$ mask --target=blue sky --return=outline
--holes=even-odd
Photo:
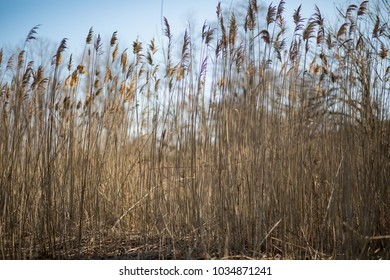
[[[118,35],[121,47],[128,47],[137,37],[147,44],[153,36],[159,42],[162,36],[161,27],[161,10],[163,6],[163,15],[169,20],[173,34],[180,37],[189,21],[198,31],[204,21],[213,22],[216,18],[215,10],[218,0],[115,0],[108,1],[92,0],[65,0],[61,1],[45,0],[0,0],[0,47],[11,48],[15,46],[20,46],[31,28],[41,23],[38,33],[38,37],[47,38],[57,44],[64,38],[68,38],[68,47],[71,52],[76,52],[82,49],[85,39],[90,27],[93,27],[94,32],[102,35],[106,43],[114,31],[118,31]],[[293,11],[302,3],[302,15],[307,18],[314,12],[314,6],[316,3],[327,20],[335,17],[335,6],[338,0],[316,0],[312,1],[306,0],[296,1],[286,0],[286,7],[285,16],[291,18]],[[238,5],[247,5],[248,0],[221,0],[222,6],[227,8]],[[276,6],[280,1],[258,0],[258,4],[269,5],[272,1]]]

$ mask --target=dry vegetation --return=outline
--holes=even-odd
[[[243,17],[233,12],[226,14],[218,5],[216,26],[204,24],[200,38],[195,40],[190,29],[186,31],[180,45],[174,47],[169,22],[165,19],[165,44],[160,50],[153,40],[146,46],[137,40],[128,48],[122,50],[114,33],[107,46],[90,30],[86,39],[85,52],[77,63],[66,50],[66,38],[61,42],[49,68],[45,69],[29,60],[29,45],[33,43],[38,27],[31,30],[21,51],[5,59],[1,51],[0,86],[0,257],[4,259],[29,259],[98,258],[102,257],[176,259],[199,258],[372,259],[390,258],[390,118],[389,81],[390,77],[389,48],[389,3],[385,0],[377,3],[377,10],[366,1],[348,6],[337,29],[326,27],[319,8],[308,20],[303,19],[299,7],[295,10],[293,34],[287,35],[283,1],[262,11],[255,0],[250,0]],[[158,54],[164,55],[164,64],[155,59]]]

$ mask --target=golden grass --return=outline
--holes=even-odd
[[[181,45],[175,48],[168,20],[164,19],[167,47],[159,49],[153,39],[146,47],[137,39],[130,48],[120,48],[116,31],[106,46],[92,28],[88,32],[83,56],[79,62],[66,50],[67,38],[61,41],[49,69],[26,60],[29,45],[33,43],[39,26],[34,27],[27,36],[23,50],[9,57],[6,64],[0,51],[1,90],[0,125],[0,257],[5,259],[130,257],[135,258],[271,258],[304,259],[374,259],[390,257],[390,189],[389,56],[389,35],[384,16],[371,14],[368,1],[348,6],[338,29],[327,28],[318,6],[309,20],[303,20],[299,6],[293,16],[295,26],[289,41],[284,16],[284,0],[263,10],[255,0],[250,0],[243,16],[238,13],[225,14],[218,4],[216,27],[204,24],[200,38],[193,38],[190,30],[185,31]],[[164,55],[164,63],[159,63],[155,53]],[[378,3],[388,10],[388,2]]]

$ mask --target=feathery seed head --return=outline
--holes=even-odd
[[[268,26],[274,22],[275,22],[276,19],[275,18],[277,12],[276,7],[277,6],[272,6],[272,3],[271,3],[268,8],[268,11],[266,16],[266,20],[267,26]]]
[[[388,54],[388,50],[382,42],[379,54],[380,58],[384,60],[385,59],[387,58]]]
[[[39,24],[35,26],[29,31],[29,32],[26,38],[25,43],[29,42],[30,40],[34,40],[36,39],[35,34],[37,34],[37,32],[38,28],[42,25]]]
[[[61,63],[62,61],[62,52],[67,48],[66,44],[67,40],[67,38],[64,38],[61,42],[57,50],[56,57],[55,55],[56,60],[55,64],[57,68]]]
[[[102,54],[103,53],[102,50],[103,43],[102,42],[100,34],[98,34],[94,43],[94,46],[96,53],[98,56]]]
[[[92,40],[93,30],[93,28],[91,27],[86,38],[86,44],[91,44]]]
[[[20,51],[20,52],[18,56],[18,60],[17,67],[19,69],[21,69],[24,63],[24,57],[25,51],[24,50]]]
[[[81,64],[80,63],[77,67],[78,72],[81,74],[85,74],[86,73],[85,66]]]
[[[126,73],[125,72],[127,68],[127,49],[125,49],[122,54],[121,57],[121,63],[120,63],[122,67],[122,73]]]
[[[230,19],[229,37],[229,43],[231,47],[233,47],[235,43],[236,39],[237,31],[238,29],[235,16],[234,13],[232,13]]]
[[[117,31],[115,31],[112,36],[110,42],[110,47],[112,47],[116,44],[117,40]]]
[[[70,71],[72,67],[72,54],[71,54],[69,60],[67,68],[69,72]]]
[[[369,1],[364,1],[360,4],[357,15],[360,16],[362,16],[367,13],[367,8]]]
[[[118,53],[119,47],[117,43],[116,46],[112,54],[112,63],[113,63]]]

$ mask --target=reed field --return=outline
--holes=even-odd
[[[0,259],[322,259],[390,259],[390,60],[389,1],[383,0],[351,4],[338,10],[339,22],[328,25],[316,5],[312,15],[302,15],[300,5],[291,16],[284,13],[284,1],[264,7],[255,0],[250,0],[244,8],[227,11],[217,5],[215,24],[206,22],[200,30],[171,30],[169,19],[163,18],[164,33],[161,42],[153,39],[147,44],[136,39],[131,46],[122,46],[114,33],[108,43],[103,41],[97,30],[86,30],[84,54],[74,54],[67,47],[67,39],[61,40],[55,53],[49,53],[51,66],[38,65],[29,52],[39,34],[39,26],[32,28],[23,46],[10,55],[0,52]],[[286,27],[291,17],[295,25]]]

